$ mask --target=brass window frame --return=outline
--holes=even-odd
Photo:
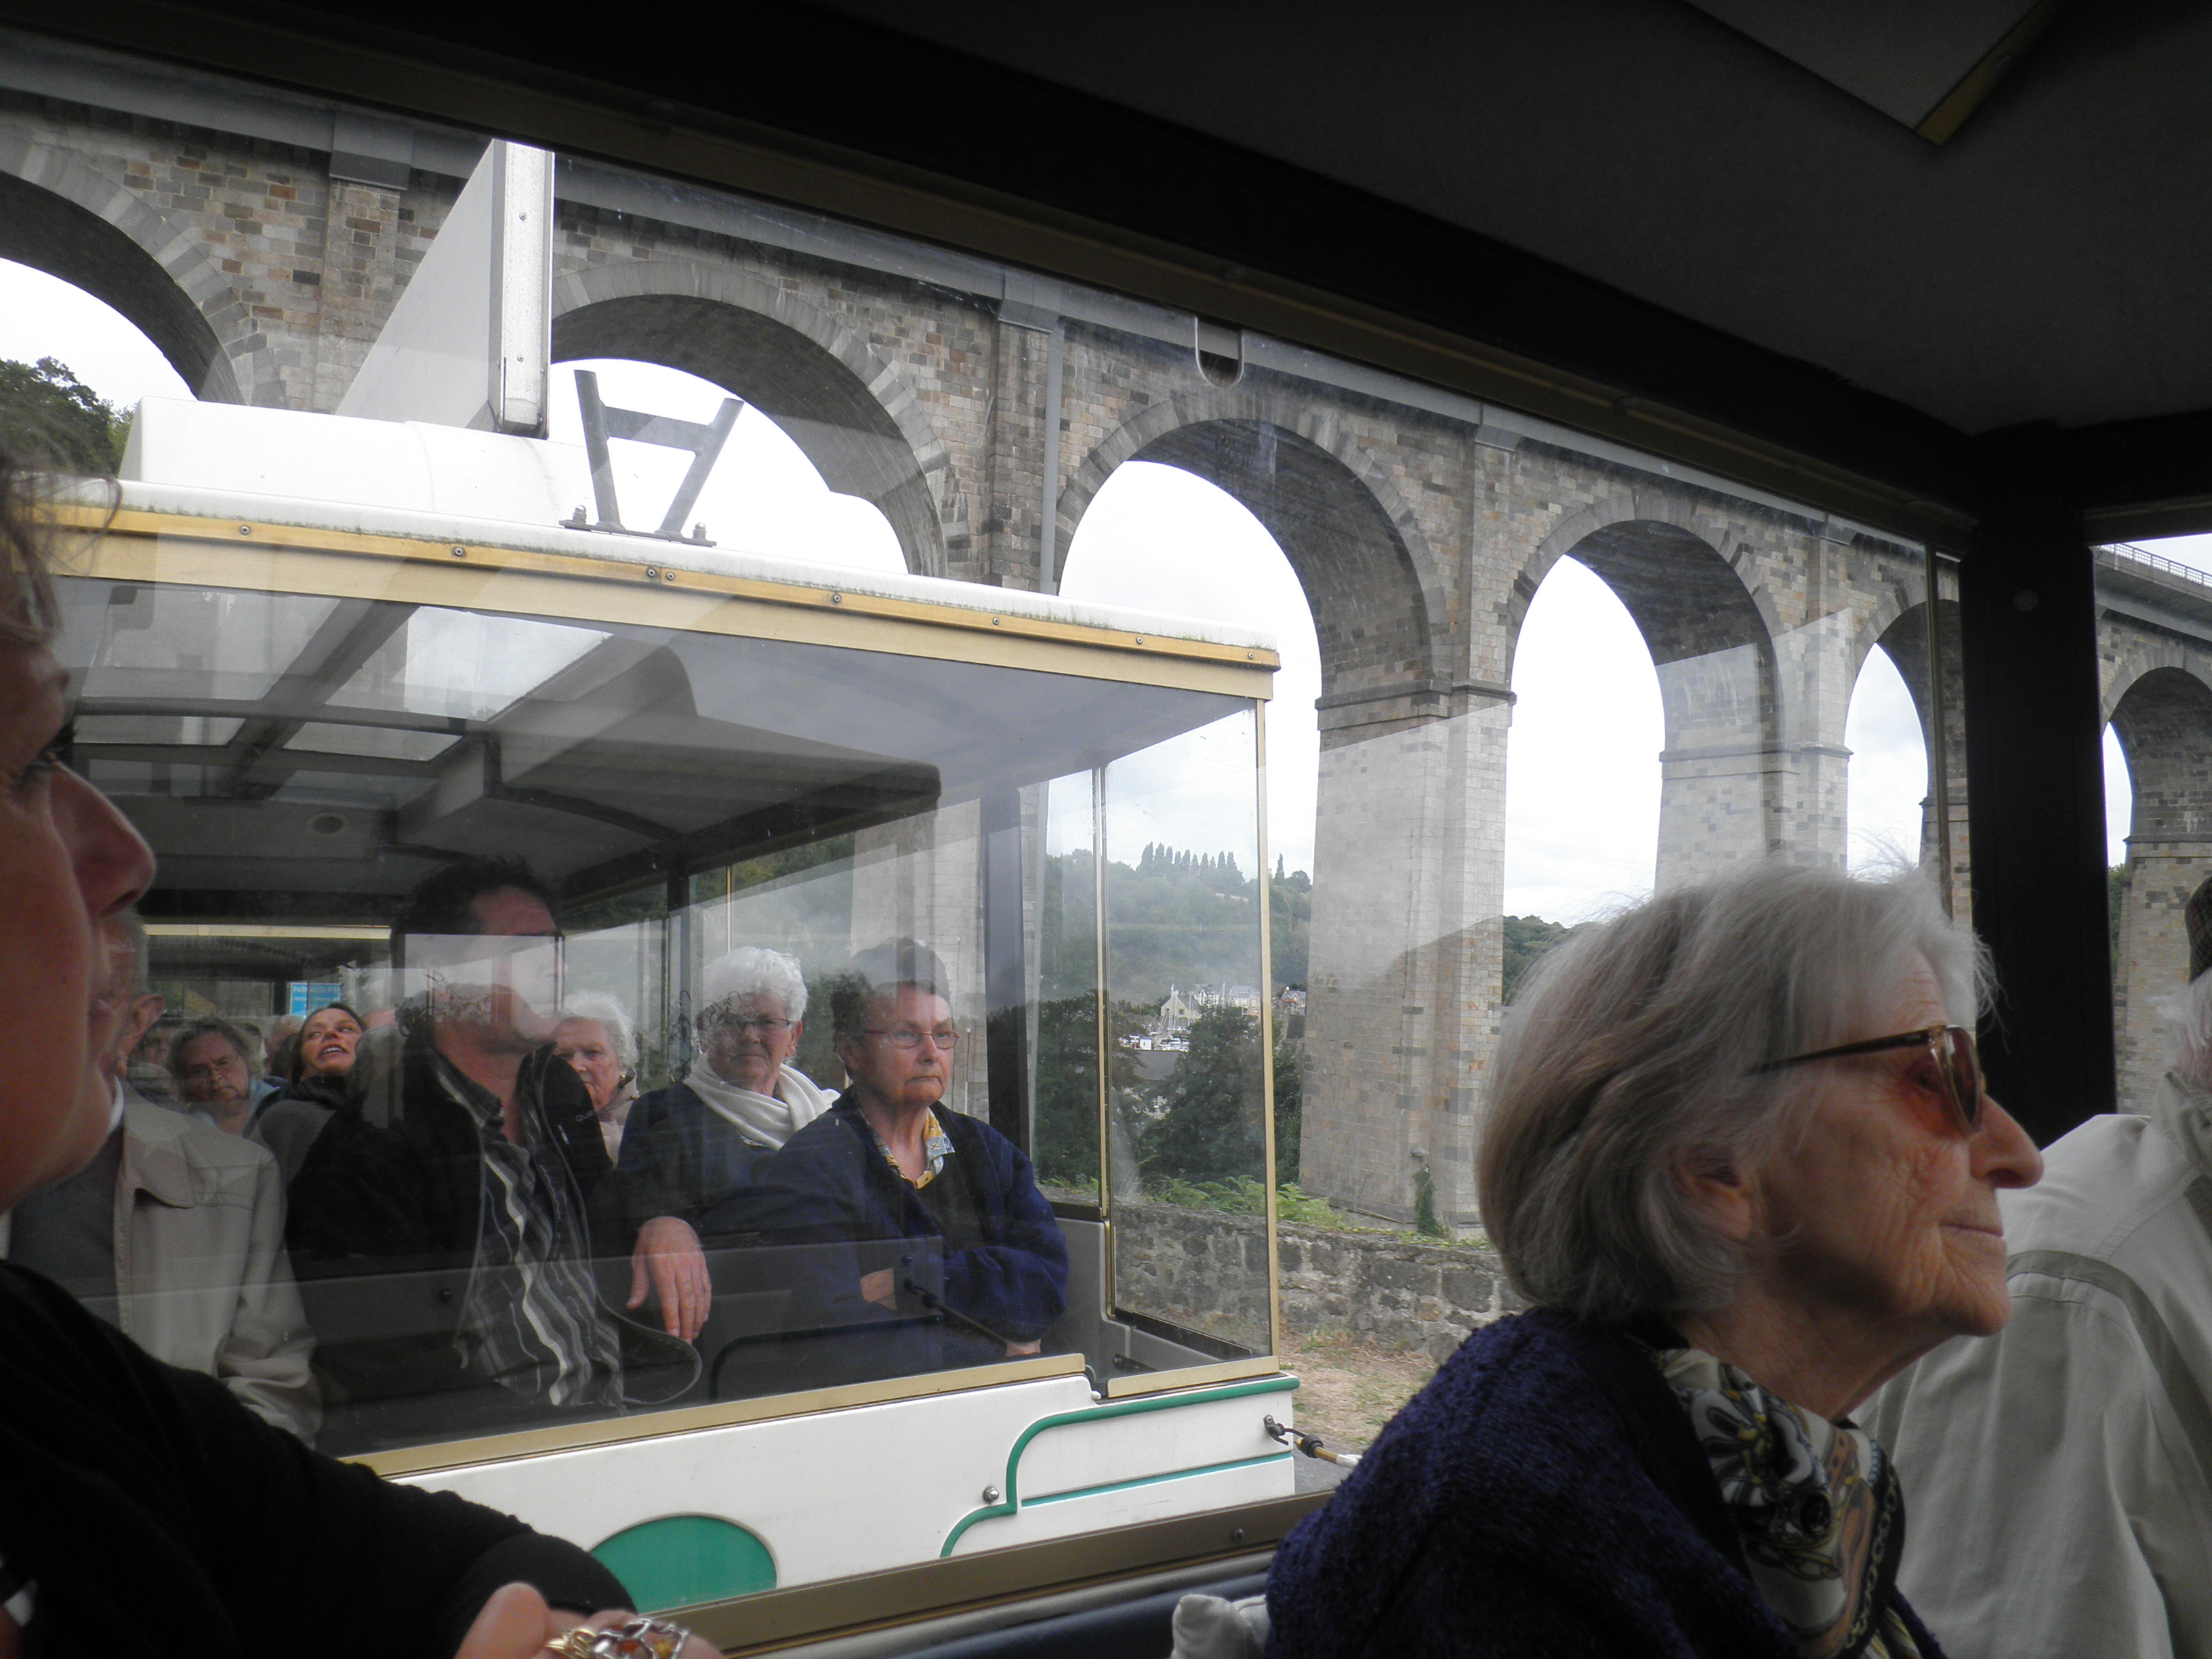
[[[878,593],[858,570],[854,583],[802,584],[533,548],[337,530],[240,517],[218,519],[144,509],[52,508],[57,523],[88,534],[89,545],[62,574],[106,580],[401,602],[583,623],[614,622],[685,632],[810,644],[1268,700],[1280,656],[1273,650],[1091,625]]]

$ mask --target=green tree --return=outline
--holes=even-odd
[[[120,466],[129,422],[126,414],[101,399],[58,360],[45,356],[33,364],[0,359],[0,424],[20,443],[50,458],[54,465],[78,473],[112,475]]]
[[[1196,1182],[1259,1178],[1265,1166],[1261,1114],[1263,1091],[1258,1021],[1240,1008],[1223,1006],[1207,1009],[1193,1022],[1188,1033],[1189,1049],[1182,1056],[1164,1097],[1164,1115],[1144,1137],[1143,1158],[1146,1175]]]
[[[1503,919],[1504,941],[1501,982],[1501,1000],[1510,1004],[1521,978],[1534,963],[1577,930],[1534,915],[1507,916]]]
[[[1298,1178],[1302,1128],[1302,1046],[1285,1038],[1278,1030],[1273,1045],[1273,1066],[1276,1184],[1281,1186],[1296,1182]]]
[[[1100,1172],[1096,993],[1088,993],[1039,1004],[1032,1157],[1041,1179],[1066,1188],[1095,1185]],[[1139,1083],[1133,1058],[1121,1040],[1139,1030],[1152,1011],[1139,1005],[1115,1004],[1110,1010],[1111,1080],[1116,1090],[1133,1089]]]

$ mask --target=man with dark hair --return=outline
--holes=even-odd
[[[586,1086],[555,1052],[550,1014],[557,1007],[559,934],[544,884],[515,860],[484,859],[443,867],[416,889],[394,927],[393,954],[410,993],[398,1012],[402,1037],[395,1056],[356,1061],[350,1100],[311,1149],[293,1186],[293,1245],[304,1259],[405,1258],[414,1267],[466,1270],[465,1283],[440,1292],[449,1316],[409,1336],[352,1340],[324,1332],[324,1366],[351,1399],[446,1393],[445,1418],[477,1408],[497,1423],[541,1411],[607,1410],[680,1391],[696,1372],[696,1356],[620,1318],[601,1303],[592,1268],[593,1224],[625,1212]],[[600,1238],[605,1250],[633,1253],[632,1308],[657,1289],[667,1336],[687,1344],[705,1322],[709,1291],[697,1239],[681,1221],[656,1216],[629,1239]],[[662,1374],[648,1391],[638,1387],[641,1362]]]
[[[789,1138],[747,1203],[770,1243],[818,1247],[799,1254],[793,1305],[801,1328],[849,1330],[834,1364],[847,1377],[905,1374],[1039,1353],[1043,1334],[1065,1309],[1069,1258],[1065,1240],[1023,1152],[982,1121],[941,1107],[960,1033],[952,1022],[946,974],[933,951],[903,939],[858,954],[831,988],[832,1026],[849,1085],[834,1107]]]
[[[534,905],[543,915],[544,936],[558,938],[551,920],[558,896],[520,858],[511,855],[483,855],[459,860],[442,866],[427,875],[410,893],[392,924],[395,949],[402,949],[408,939],[481,933],[479,905],[486,897],[504,893]]]

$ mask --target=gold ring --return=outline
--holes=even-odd
[[[581,1624],[545,1644],[545,1650],[568,1659],[674,1659],[691,1635],[684,1626],[665,1620],[641,1617],[615,1626],[598,1628]]]

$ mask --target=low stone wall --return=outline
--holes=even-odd
[[[1419,1351],[1440,1364],[1473,1329],[1520,1305],[1493,1251],[1483,1247],[1428,1245],[1400,1235],[1351,1232],[1286,1224],[1279,1230],[1279,1256],[1284,1319],[1299,1336],[1335,1330]],[[1116,1223],[1117,1295],[1124,1306],[1227,1336],[1264,1280],[1264,1231],[1258,1218],[1140,1201],[1121,1206]]]
[[[1361,1336],[1417,1349],[1440,1364],[1472,1330],[1522,1304],[1506,1281],[1501,1262],[1487,1246],[1440,1246],[1412,1242],[1401,1235],[1364,1234],[1287,1224],[1279,1230],[1279,1261],[1284,1320],[1301,1337],[1320,1331],[1347,1329]]]

